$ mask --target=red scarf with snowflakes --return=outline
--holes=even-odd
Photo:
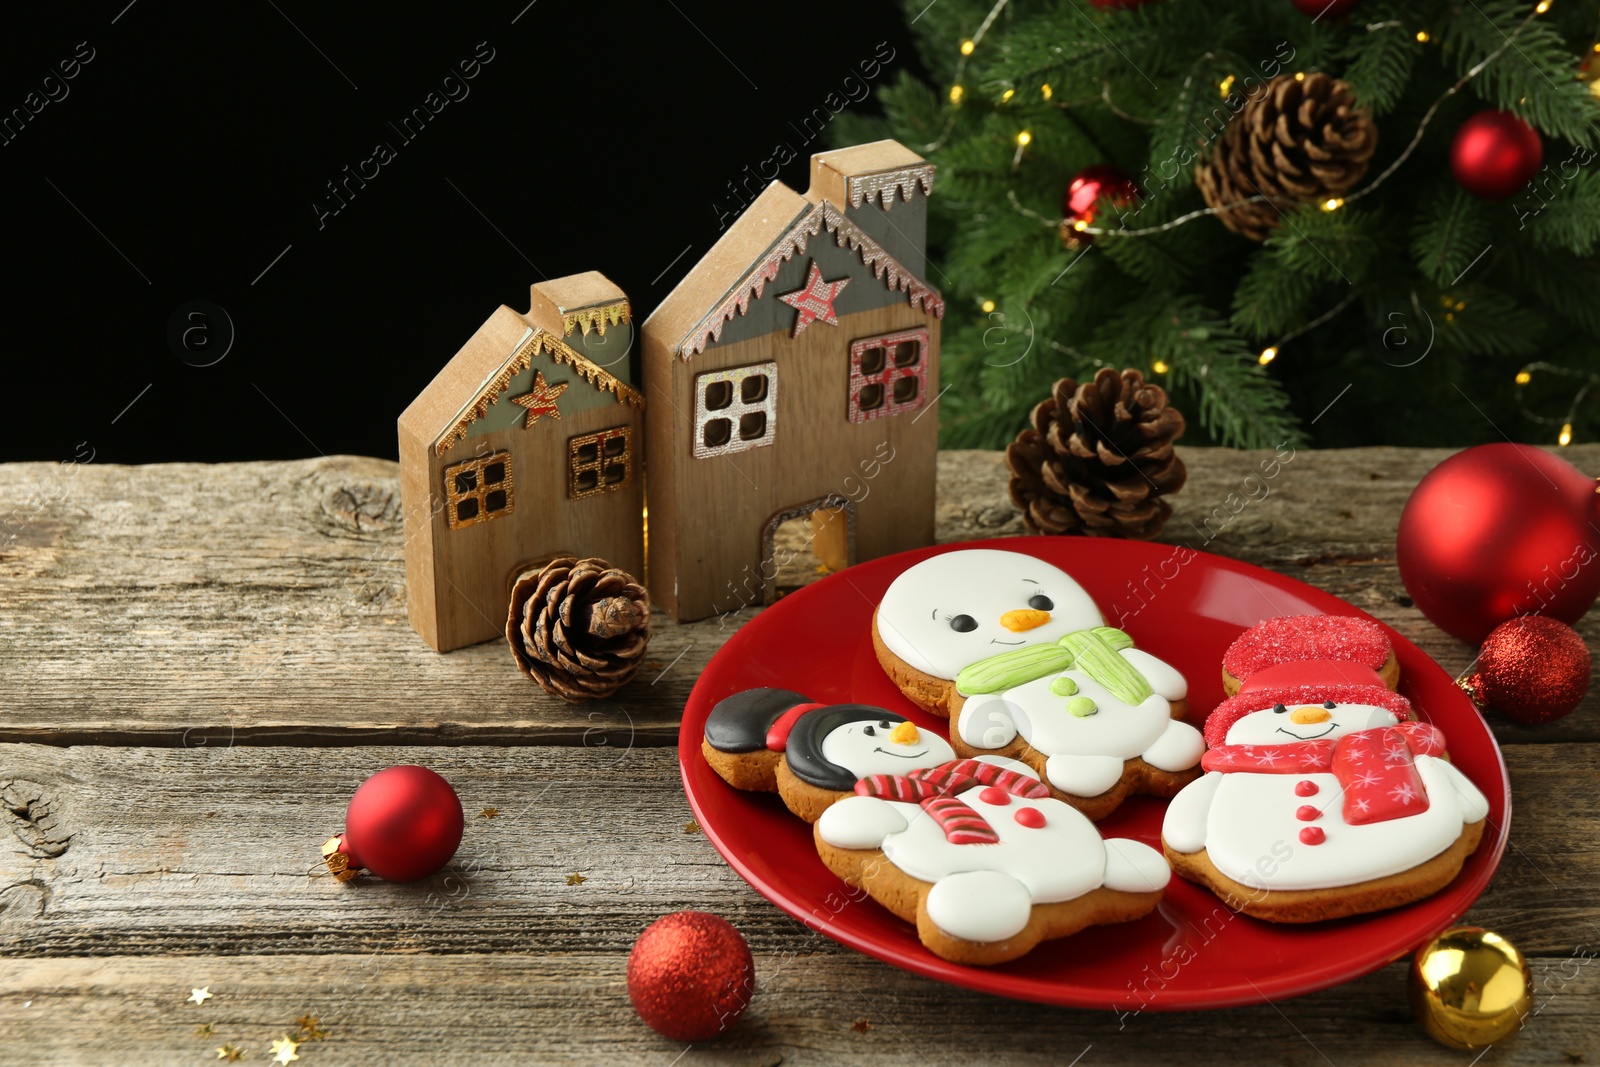
[[[859,780],[853,790],[859,795],[879,797],[886,800],[917,803],[935,820],[952,844],[993,844],[999,842],[998,834],[976,810],[954,795],[977,786],[995,787],[1013,795],[1031,799],[1043,799],[1050,795],[1049,789],[1038,780],[1020,772],[974,759],[967,758],[950,761],[936,767],[916,770],[904,775],[875,774]]]
[[[1282,745],[1224,745],[1208,750],[1201,759],[1204,771],[1282,774],[1321,772],[1334,773],[1342,789],[1344,821],[1354,825],[1384,821],[1426,812],[1430,803],[1414,762],[1417,755],[1442,756],[1445,752],[1445,737],[1438,729],[1425,723],[1409,722],[1390,727],[1382,727],[1353,732],[1337,740],[1321,739]]]

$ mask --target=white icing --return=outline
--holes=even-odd
[[[850,796],[826,808],[816,825],[822,838],[837,847],[855,849],[877,848],[888,835],[906,830],[907,816],[900,808],[909,808],[918,816],[922,815],[921,809],[914,805],[895,805],[870,796]]]
[[[1087,797],[1098,796],[1112,788],[1121,778],[1125,765],[1123,760],[1114,756],[1057,754],[1046,757],[1045,780],[1062,791],[1076,796]]]
[[[1203,755],[1205,748],[1203,736],[1200,731],[1184,722],[1170,721],[1165,731],[1153,744],[1142,753],[1142,757],[1146,762],[1163,771],[1176,772],[1187,770],[1196,766]]]
[[[1111,890],[1135,893],[1150,892],[1164,889],[1171,877],[1171,868],[1161,853],[1136,840],[1112,838],[1104,841],[1107,855],[1104,887]]]
[[[1170,702],[1175,703],[1187,697],[1187,682],[1184,676],[1172,666],[1141,649],[1129,648],[1121,653],[1130,664],[1145,677],[1156,694]]]
[[[1230,727],[1225,739],[1227,744],[1275,745],[1327,738],[1335,740],[1355,731],[1394,725],[1398,720],[1394,713],[1385,708],[1362,704],[1339,704],[1333,709],[1323,709],[1321,704],[1305,705],[1296,704],[1279,713],[1270,708],[1246,714]],[[1296,723],[1291,720],[1294,709],[1307,706],[1328,711],[1329,718],[1322,722]]]
[[[1064,571],[1029,555],[993,549],[969,549],[939,554],[900,573],[883,596],[877,615],[878,632],[889,651],[914,668],[935,677],[953,680],[963,668],[981,659],[1025,645],[1055,642],[1066,633],[1102,624],[1102,615],[1086,591]],[[1014,633],[999,623],[1004,612],[1028,608],[1030,598],[1041,593],[1054,602],[1048,622],[1029,630]],[[948,620],[958,615],[969,615],[977,627],[963,634],[952,629]]]
[[[878,722],[860,721],[842,725],[829,732],[822,740],[821,751],[823,758],[850,771],[859,779],[874,774],[904,774],[913,770],[938,766],[956,758],[954,751],[946,740],[930,730],[918,728],[918,740],[907,745],[891,741],[890,734],[896,723],[892,722],[887,729]]]
[[[1009,874],[990,870],[974,870],[956,873],[940,879],[928,894],[926,908],[929,917],[940,929],[953,936],[979,942],[1002,941],[1023,931],[1031,916],[1033,898],[1028,887]]]
[[[1015,738],[1017,730],[1014,720],[1014,708],[1000,697],[973,697],[965,700],[957,720],[957,732],[964,742],[976,748],[1002,748]]]
[[[1483,794],[1446,762],[1430,756],[1416,756],[1415,765],[1427,793],[1428,810],[1400,818],[1357,825],[1346,824],[1342,816],[1342,790],[1332,773],[1257,774],[1245,772],[1213,773],[1181,792],[1169,808],[1163,834],[1175,849],[1192,852],[1193,812],[1184,794],[1216,779],[1203,830],[1203,844],[1212,863],[1225,875],[1249,887],[1278,890],[1335,888],[1406,871],[1441,853],[1458,839],[1465,823],[1478,821],[1488,809]],[[1298,835],[1307,826],[1321,827],[1326,836],[1322,844],[1306,845]],[[1306,804],[1319,809],[1321,817],[1309,822],[1298,820],[1295,811]],[[1296,784],[1304,779],[1314,782],[1319,790],[1309,798],[1297,795]]]
[[[1218,788],[1224,776],[1221,772],[1213,771],[1185,786],[1170,802],[1165,814],[1162,830],[1162,840],[1175,851],[1186,853],[1199,852],[1206,844],[1206,829],[1210,810]]]
[[[989,764],[1005,769],[1015,771],[1036,780],[1040,780],[1040,774],[1026,763],[1012,758],[994,754],[983,754],[975,757],[977,762]]]
[[[1005,691],[1003,698],[1011,709],[1017,731],[1034,749],[1047,755],[1114,756],[1120,761],[1135,758],[1158,740],[1172,723],[1170,702],[1154,693],[1136,706],[1120,702],[1084,671],[1075,668],[1060,672],[1077,683],[1079,695],[1095,702],[1097,713],[1080,718],[1067,711],[1067,699],[1053,693],[1050,688],[1059,674],[1042,677]]]

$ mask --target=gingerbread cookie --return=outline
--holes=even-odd
[[[940,958],[964,964],[993,965],[1017,958],[1045,940],[1067,936],[1089,926],[1134,920],[1155,909],[1171,876],[1167,863],[1153,848],[1129,839],[1103,839],[1090,821],[1071,807],[1050,797],[1029,768],[1014,761],[987,757],[913,775],[868,777],[855,787],[857,794],[829,807],[813,827],[818,854],[832,871],[917,928],[920,941]]]
[[[1431,895],[1451,881],[1480,840],[1489,805],[1483,793],[1445,759],[1445,738],[1436,728],[1414,721],[1408,701],[1379,684],[1343,684],[1325,679],[1308,685],[1259,687],[1249,678],[1243,692],[1224,701],[1206,720],[1205,776],[1182,790],[1168,807],[1162,830],[1164,853],[1177,874],[1212,889],[1236,910],[1272,922],[1314,922],[1395,907]],[[1312,675],[1349,665],[1325,662],[1307,666]]]
[[[887,589],[873,617],[873,643],[879,662],[901,690],[918,708],[952,719],[961,707],[955,680],[962,669],[1006,650],[1052,644],[1069,632],[1102,624],[1102,614],[1084,589],[1064,571],[1026,554],[992,549],[968,549],[938,554],[907,569]]]
[[[1351,663],[1377,672],[1385,686],[1393,691],[1398,685],[1401,669],[1385,630],[1373,620],[1351,616],[1301,615],[1272,618],[1247,629],[1228,649],[1223,657],[1222,672],[1224,690],[1229,697],[1239,691],[1242,679],[1258,676],[1265,671],[1276,668],[1274,681],[1292,683],[1298,662],[1313,660]],[[1351,677],[1352,682],[1363,679]]]
[[[1169,798],[1200,775],[1199,764],[1205,745],[1199,731],[1181,720],[1187,708],[1185,678],[1171,666],[1136,647],[1126,632],[1103,626],[1066,633],[1056,643],[1013,650],[972,665],[957,674],[956,687],[960,701],[951,740],[958,754],[972,756],[988,753],[1020,759],[1040,774],[1055,796],[1097,821],[1114,811],[1126,797],[1137,792]]]
[[[813,823],[830,804],[851,794],[857,781],[870,775],[897,774],[944,765],[956,757],[945,739],[881,708],[858,704],[822,705],[792,691],[764,688],[742,691],[717,703],[708,717],[701,749],[706,761],[726,782],[741,790],[777,792],[791,812]]]

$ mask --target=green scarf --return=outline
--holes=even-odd
[[[1030,646],[1001,653],[973,663],[959,673],[956,680],[958,690],[967,695],[997,693],[1039,678],[1074,667],[1080,669],[1122,703],[1137,706],[1154,693],[1148,681],[1119,652],[1135,646],[1130,636],[1117,628],[1102,626],[1069,633],[1053,644]]]

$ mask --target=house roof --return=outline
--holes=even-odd
[[[646,327],[669,339],[668,349],[687,361],[721,336],[724,325],[745,312],[787,260],[805,252],[807,243],[825,229],[839,246],[858,253],[877,279],[889,289],[905,291],[911,305],[942,319],[945,306],[939,292],[911,273],[829,199],[819,194],[802,195],[774,180],[647,319]],[[873,190],[864,181],[849,189],[844,199],[882,197],[887,203],[896,193],[908,200],[913,186],[931,182],[931,168],[903,168],[892,178],[880,181]]]

